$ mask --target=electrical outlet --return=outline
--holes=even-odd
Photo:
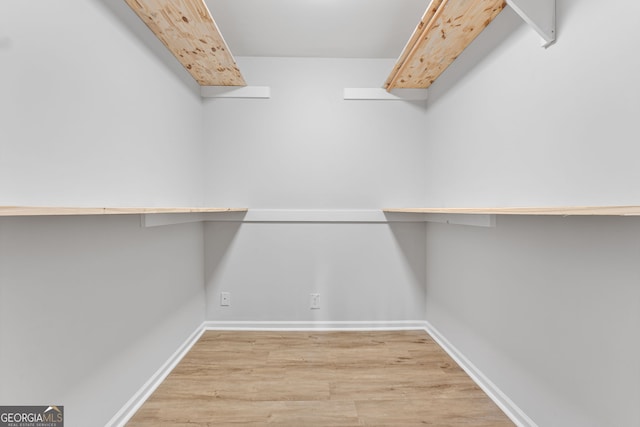
[[[220,305],[223,306],[230,306],[231,304],[231,299],[230,292],[221,292],[220,295]]]
[[[320,307],[320,294],[318,293],[311,293],[310,296],[310,309],[319,309]]]

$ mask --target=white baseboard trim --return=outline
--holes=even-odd
[[[537,427],[537,424],[530,418],[505,394],[467,358],[454,346],[434,327],[428,321],[424,321],[426,331],[472,379],[505,414],[519,427]]]
[[[208,321],[204,323],[204,329],[209,330],[280,331],[343,331],[341,330],[356,331],[387,330],[414,330],[416,329],[425,330],[425,321]]]
[[[427,321],[418,320],[414,321],[205,321],[196,329],[178,349],[154,374],[114,416],[105,427],[123,427],[132,417],[207,330],[268,331],[363,331],[386,330],[425,330],[471,378],[504,412],[518,427],[537,427],[537,425],[487,377],[437,330]]]
[[[176,351],[129,400],[113,417],[106,425],[106,427],[122,427],[134,416],[136,412],[153,393],[162,382],[177,365],[192,347],[200,338],[205,330],[201,324]]]

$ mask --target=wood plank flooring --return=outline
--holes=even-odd
[[[207,331],[129,422],[128,427],[165,426],[254,426],[269,425],[306,427],[311,426],[460,426],[497,427],[514,425],[450,357],[423,331],[329,332],[251,332]]]

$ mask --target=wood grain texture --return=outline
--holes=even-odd
[[[432,0],[426,10],[421,19],[404,48],[394,67],[393,71],[386,80],[384,87],[388,89],[389,91],[395,87],[394,83],[398,77],[400,72],[404,69],[406,61],[410,54],[418,48],[420,40],[424,38],[429,30],[433,19],[444,0]]]
[[[440,75],[496,16],[506,5],[505,0],[432,0],[424,15],[402,53],[392,72],[385,83],[386,89],[390,91],[395,88],[428,88]]]
[[[164,425],[181,426],[255,426],[264,425],[297,426],[413,426],[419,425],[458,426],[513,426],[513,424],[448,355],[423,331],[357,332],[252,332],[208,331],[202,337],[128,423],[128,427],[140,427]]]
[[[589,207],[585,206],[575,206],[573,207],[504,207],[482,208],[393,208],[383,209],[384,212],[393,213],[425,213],[454,214],[482,214],[511,215],[544,215],[567,216],[577,215],[588,216],[640,216],[640,206],[593,206]]]
[[[0,206],[0,216],[48,216],[71,215],[112,215],[135,214],[174,213],[209,213],[232,212],[245,212],[249,209],[242,208],[194,207],[55,207],[33,206]]]
[[[228,47],[216,25],[206,5],[204,0],[124,0],[171,52],[201,86],[245,86],[246,84]]]

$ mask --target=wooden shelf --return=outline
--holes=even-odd
[[[483,208],[398,208],[382,209],[386,213],[407,213],[438,214],[465,214],[488,215],[527,215],[570,216],[578,215],[583,216],[640,216],[640,206],[583,206],[579,207],[505,207]]]
[[[396,88],[428,88],[439,76],[503,9],[506,5],[505,0],[432,0],[422,18],[400,56],[393,70],[385,83],[385,88],[389,91]]]
[[[432,0],[406,45],[384,85],[387,91],[400,88],[428,88],[492,21],[504,8],[508,5],[542,37],[544,48],[555,42],[555,0]]]
[[[89,215],[116,215],[141,214],[206,213],[247,212],[248,208],[227,208],[205,207],[54,207],[32,206],[0,206],[0,216],[34,216]]]
[[[131,8],[185,68],[201,86],[246,86],[245,81],[229,49],[203,0],[180,1],[168,0],[125,0]]]
[[[501,207],[479,208],[388,208],[381,210],[385,213],[431,214],[502,215],[536,215],[559,216],[640,216],[640,206],[575,206],[571,207]],[[0,206],[0,217],[21,216],[65,216],[100,215],[167,214],[248,213],[248,208],[211,207],[56,207],[34,206]],[[352,215],[359,214],[356,219],[350,218],[354,222],[385,222],[383,219],[371,216],[373,211],[320,211],[325,215],[320,219],[315,217],[319,214],[314,211],[291,211],[299,216],[292,217],[292,212],[279,213],[282,218],[273,219],[270,211],[259,211],[255,212],[262,212],[261,216],[249,220],[255,222],[286,221],[312,221],[345,222],[345,212]],[[297,217],[304,215],[304,220]]]

